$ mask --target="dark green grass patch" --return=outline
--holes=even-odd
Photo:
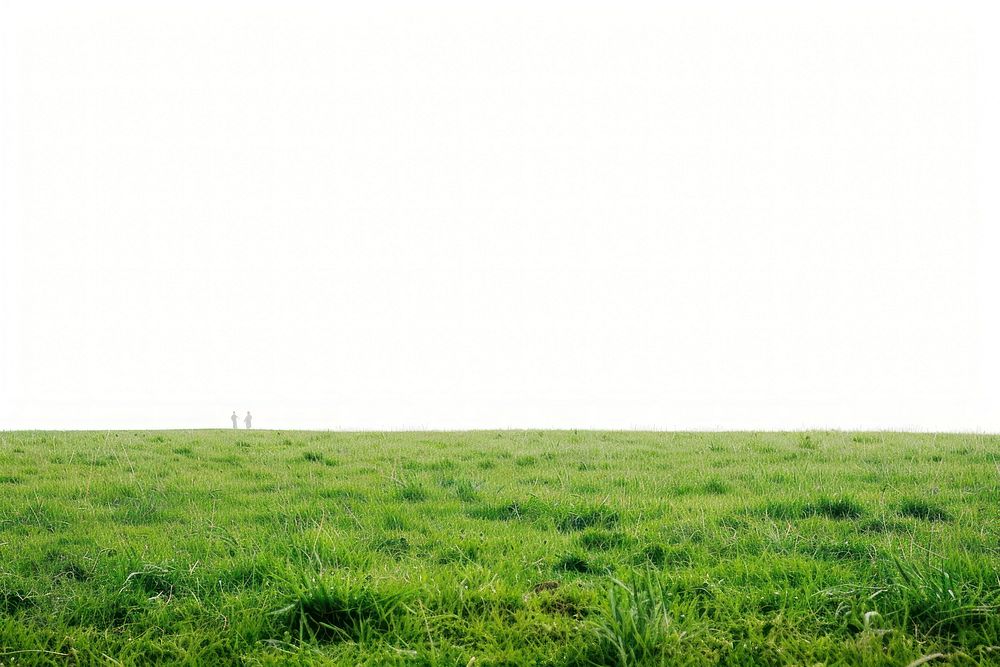
[[[375,540],[372,546],[375,550],[396,558],[403,556],[410,551],[410,544],[406,537],[400,536],[391,536],[389,537],[383,537]]]
[[[808,507],[809,511],[817,515],[824,516],[831,519],[842,520],[858,519],[865,514],[865,509],[860,503],[850,498],[822,498],[817,501]]]
[[[302,454],[302,459],[307,462],[314,463],[319,463],[329,467],[337,465],[337,461],[319,452],[313,451],[307,451]]]
[[[418,502],[428,500],[428,492],[421,483],[413,481],[400,483],[396,493],[396,497],[401,500],[408,502]]]
[[[910,524],[902,521],[881,517],[867,520],[859,524],[858,529],[863,532],[868,533],[884,534],[899,533],[906,533],[912,530]]]
[[[731,491],[730,485],[718,478],[712,478],[700,483],[680,485],[674,488],[672,493],[676,496],[699,495],[725,495]]]
[[[454,486],[454,491],[457,498],[467,503],[476,501],[479,496],[477,485],[468,480],[458,480]]]
[[[593,507],[580,506],[567,509],[561,513],[556,524],[558,529],[563,532],[578,531],[593,527],[609,529],[618,525],[620,518],[620,513],[606,506],[602,505]]]
[[[163,510],[163,501],[156,497],[137,497],[128,499],[114,506],[112,516],[117,523],[136,526],[157,524],[167,520],[168,516]]]
[[[58,504],[38,500],[30,502],[21,508],[13,512],[5,522],[0,514],[0,528],[7,527],[22,531],[32,529],[39,529],[51,533],[55,533],[66,529],[71,526],[72,513]]]
[[[13,589],[4,587],[0,589],[0,613],[12,615],[20,611],[26,610],[36,605],[35,598],[31,592],[23,589]]]
[[[578,537],[578,541],[581,546],[588,550],[596,550],[603,551],[622,547],[628,545],[631,541],[627,535],[619,531],[613,531],[601,529],[589,529],[584,532]]]
[[[483,505],[473,508],[470,512],[470,516],[479,519],[497,521],[532,520],[545,516],[551,516],[554,512],[553,508],[536,498],[529,498],[523,501],[514,501],[497,504]]]
[[[823,497],[813,501],[794,500],[790,501],[770,501],[756,509],[753,514],[774,519],[789,520],[818,516],[824,517],[835,520],[853,520],[861,518],[866,512],[865,507],[853,499],[844,497],[836,498]]]
[[[693,561],[693,549],[685,546],[654,544],[649,544],[633,555],[632,562],[635,566],[643,567],[648,566],[677,568],[690,566]]]
[[[554,569],[566,572],[571,572],[584,574],[593,572],[594,568],[586,556],[578,553],[569,553],[557,558]]]
[[[944,507],[926,500],[918,498],[905,498],[899,504],[899,514],[903,516],[929,521],[948,521],[952,519],[951,515]]]
[[[285,624],[300,641],[306,639],[322,641],[355,641],[389,631],[405,611],[403,604],[406,598],[405,591],[399,590],[390,591],[376,588],[370,584],[346,579],[333,579],[319,577],[301,582],[294,592],[292,602],[275,613],[284,618]]]
[[[128,574],[123,582],[123,589],[130,589],[139,591],[147,596],[156,596],[170,594],[174,591],[177,579],[177,575],[175,571],[167,567],[146,564],[139,569]]]
[[[798,447],[801,449],[810,450],[814,450],[818,448],[818,443],[816,439],[814,439],[812,435],[808,434],[804,434],[800,436],[798,443]]]

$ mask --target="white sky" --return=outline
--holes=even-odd
[[[998,12],[988,3],[952,2],[342,2],[0,2],[0,428],[226,427],[231,410],[252,410],[261,428],[389,428],[589,427],[698,429],[840,427],[1000,431],[1000,330],[997,307],[1000,182]]]

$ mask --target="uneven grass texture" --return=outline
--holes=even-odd
[[[339,433],[243,431],[171,431],[163,432],[0,432],[0,664],[285,664],[548,665],[799,664],[902,665],[925,658],[925,664],[1000,664],[1000,436],[824,432],[707,434],[612,432]]]

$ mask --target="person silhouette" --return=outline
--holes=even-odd
[[[238,428],[238,418],[237,414],[234,410],[231,416],[232,426],[233,430]]]
[[[246,429],[250,429],[251,428],[251,424],[252,418],[251,413],[248,411],[244,419],[244,421]]]

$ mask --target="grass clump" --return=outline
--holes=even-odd
[[[886,578],[885,599],[879,602],[882,613],[895,620],[899,625],[927,633],[948,635],[961,631],[970,635],[979,635],[980,640],[990,637],[1000,622],[1000,588],[985,585],[977,575],[981,573],[982,565],[966,560],[941,560],[937,562],[904,560],[897,556],[892,558],[891,570]]]
[[[471,481],[463,479],[456,482],[454,486],[454,492],[457,498],[464,502],[473,502],[477,500],[479,495],[477,486]]]
[[[630,542],[628,536],[619,531],[613,531],[601,529],[588,529],[579,536],[578,541],[581,546],[585,549],[602,551],[609,550],[625,546]]]
[[[404,593],[400,591],[387,591],[374,588],[370,584],[349,579],[335,579],[321,576],[302,580],[296,587],[290,603],[274,613],[284,619],[284,624],[299,640],[328,641],[362,641],[390,631],[398,622],[399,617],[403,612]]]
[[[8,615],[12,615],[20,611],[31,608],[35,605],[35,600],[30,592],[24,590],[10,589],[5,587],[0,589],[0,613]]]
[[[406,537],[402,536],[383,537],[374,542],[373,547],[376,550],[396,558],[403,556],[410,550],[410,544]]]
[[[672,491],[673,495],[681,497],[691,495],[724,495],[730,492],[731,488],[729,484],[716,477],[697,484],[685,484],[675,487]]]
[[[811,513],[832,519],[839,520],[857,519],[861,517],[865,514],[865,509],[861,504],[850,498],[843,497],[841,498],[821,498],[808,508]]]
[[[400,483],[396,493],[396,497],[401,500],[408,502],[420,502],[428,499],[428,492],[421,483],[412,480],[406,482]]]
[[[920,498],[905,498],[899,504],[899,514],[903,516],[929,521],[948,521],[952,518],[950,513],[946,509],[941,506]]]
[[[641,567],[686,567],[690,566],[694,559],[690,548],[686,546],[655,544],[649,544],[633,555],[632,561],[634,565]]]
[[[493,505],[484,505],[474,508],[470,513],[474,518],[496,521],[516,521],[520,520],[529,521],[537,520],[547,516],[553,515],[554,511],[552,507],[536,498],[529,498],[523,501],[514,501]]]
[[[563,532],[578,531],[593,527],[609,529],[616,526],[620,519],[620,513],[605,506],[597,506],[595,507],[577,507],[567,510],[557,521],[557,529]]]
[[[317,451],[307,451],[302,454],[302,459],[307,462],[316,463],[320,463],[326,466],[331,467],[337,464],[335,460]]]
[[[844,497],[836,498],[823,497],[811,502],[799,500],[787,501],[770,501],[759,508],[754,514],[774,519],[791,520],[820,516],[835,520],[852,520],[861,518],[865,513],[864,507],[858,502],[851,498]]]
[[[666,664],[683,637],[676,629],[676,623],[670,612],[670,593],[651,570],[640,573],[635,573],[625,582],[613,578],[608,587],[606,604],[594,622],[594,628],[601,641],[600,664],[619,667]]]
[[[555,568],[562,571],[586,574],[594,571],[592,566],[587,557],[578,553],[569,553],[560,557],[555,564]]]

